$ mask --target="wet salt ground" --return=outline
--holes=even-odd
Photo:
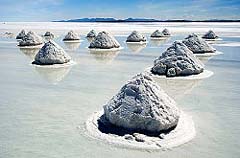
[[[171,44],[175,39],[181,39],[188,34],[174,36],[162,45],[157,46],[149,42],[146,48],[139,52],[135,52],[130,51],[124,41],[126,37],[116,37],[124,48],[118,53],[108,56],[89,53],[87,49],[88,43],[85,39],[76,50],[69,50],[65,44],[61,42],[62,36],[55,40],[73,57],[77,64],[67,70],[38,70],[30,64],[32,60],[32,56],[26,55],[16,47],[15,39],[0,38],[0,65],[1,69],[0,88],[0,157],[18,157],[16,158],[40,157],[132,157],[238,157],[240,144],[238,137],[240,130],[240,110],[239,106],[240,80],[240,60],[239,47],[214,45],[214,47],[223,52],[224,54],[211,58],[206,64],[206,68],[214,72],[212,77],[204,80],[192,87],[194,88],[182,97],[175,97],[178,103],[180,108],[192,116],[195,123],[197,133],[196,137],[191,142],[170,150],[156,152],[124,149],[112,146],[90,138],[85,135],[84,123],[93,112],[101,109],[103,104],[111,98],[127,80],[137,73],[152,65],[153,60]],[[222,37],[224,41],[229,41],[240,42],[240,38]],[[10,44],[5,42],[10,40]],[[59,82],[58,78],[63,78]]]

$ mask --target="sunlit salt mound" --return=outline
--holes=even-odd
[[[133,42],[146,42],[146,37],[144,35],[137,31],[133,31],[127,38],[126,42],[130,42],[128,43]]]
[[[206,34],[202,36],[202,38],[207,39],[216,39],[219,37],[211,30],[209,30]]]
[[[170,36],[170,31],[169,30],[165,28],[162,32],[165,36]]]
[[[156,150],[170,148],[178,146],[187,142],[194,138],[195,134],[194,122],[193,122],[192,118],[179,109],[177,107],[175,101],[168,96],[157,84],[151,77],[146,74],[138,74],[126,83],[114,97],[104,106],[103,110],[96,112],[92,115],[89,118],[86,122],[85,126],[87,133],[91,138],[102,140],[112,145],[120,146],[139,149]]]
[[[48,31],[44,34],[44,37],[50,38],[54,38],[54,34]]]
[[[22,39],[26,34],[25,30],[22,30],[16,37],[16,39]]]
[[[190,35],[183,40],[183,43],[195,54],[196,52],[196,54],[200,53],[198,54],[207,53],[214,53],[216,50],[203,39],[197,35],[193,33],[193,34]]]
[[[36,54],[35,59],[32,64],[41,65],[49,65],[58,64],[62,64],[70,62],[71,58],[61,47],[54,42],[53,41],[49,41],[39,50],[40,51]]]
[[[103,31],[101,32],[100,32],[92,42],[91,42],[89,47],[87,48],[92,49],[109,49],[120,48],[120,45],[116,39],[110,34],[104,31]]]
[[[80,39],[79,35],[72,30],[71,31],[70,30],[64,38],[63,41],[79,41]]]
[[[22,38],[23,39],[19,42],[19,46],[21,47],[30,46],[35,46],[43,44],[43,40],[42,37],[41,37],[34,32],[30,31]]]
[[[98,35],[97,34],[95,30],[91,30],[87,35],[86,37],[89,38],[94,38]]]
[[[163,52],[161,56],[154,61],[154,65],[151,69],[151,73],[159,75],[164,75],[168,77],[184,76],[193,75],[199,74],[203,72],[204,68],[203,69],[203,64],[195,57],[191,50],[188,49],[182,42],[176,41],[164,52]]]
[[[104,107],[104,113],[107,120],[112,124],[119,127],[134,131],[142,131],[145,133],[149,132],[152,133],[160,133],[161,131],[165,131],[175,127],[177,125],[180,113],[176,105],[175,101],[168,96],[153,80],[151,77],[145,74],[138,74],[126,83],[121,89]]]
[[[153,38],[161,38],[166,36],[161,32],[158,30],[157,30],[153,32],[150,37]]]

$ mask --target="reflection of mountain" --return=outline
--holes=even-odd
[[[191,93],[194,87],[198,86],[200,84],[201,80],[184,80],[172,79],[158,78],[154,78],[154,79],[167,94],[171,97],[175,99],[179,99],[183,97],[184,97],[184,95]]]
[[[168,38],[164,39],[151,39],[151,44],[155,46],[159,46],[167,42],[168,40]]]
[[[96,60],[104,63],[111,63],[118,54],[120,51],[105,51],[107,52],[101,51],[90,51],[90,54],[93,55]]]
[[[71,66],[67,66],[69,67],[52,68],[46,67],[35,67],[35,69],[44,79],[53,84],[56,84],[65,78],[65,77],[69,72],[71,68]]]
[[[80,44],[80,42],[64,42],[65,45],[68,49],[73,51],[79,48]]]
[[[133,52],[139,53],[137,52],[139,52],[146,47],[147,44],[141,44],[131,43],[127,43],[127,47]]]
[[[33,48],[31,49],[27,48],[29,49],[21,48],[20,47],[20,51],[31,59],[33,60],[34,59],[36,54],[38,53],[39,49],[40,48]]]

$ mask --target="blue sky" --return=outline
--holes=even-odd
[[[169,0],[0,0],[0,21],[47,21],[67,19],[81,18],[86,17],[106,17],[125,18],[129,17],[144,18],[167,19],[192,19],[196,20],[207,19],[212,19],[216,18],[221,19],[240,19],[240,0]]]

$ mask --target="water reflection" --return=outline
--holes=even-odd
[[[31,59],[34,60],[36,54],[38,53],[39,49],[40,48],[34,48],[30,49],[28,48],[29,49],[23,48],[19,48],[21,52],[27,56]]]
[[[77,50],[79,48],[80,44],[80,42],[64,42],[64,43],[67,48],[68,49],[72,51]]]
[[[93,55],[97,62],[98,61],[104,63],[111,63],[116,57],[118,55],[120,51],[105,51],[107,52],[101,51],[90,51],[90,54]]]
[[[39,73],[41,77],[47,81],[52,84],[56,84],[63,80],[69,72],[71,70],[71,66],[66,67],[53,68],[41,67],[35,67],[35,69],[38,73],[38,75]]]
[[[198,59],[204,64],[205,64],[212,58],[214,57],[212,56],[197,56]]]
[[[186,95],[187,94],[191,93],[192,90],[201,83],[202,80],[178,80],[172,79],[158,78],[154,78],[154,79],[167,94],[174,99],[180,99]]]
[[[127,47],[133,52],[137,53],[143,50],[147,45],[148,44],[141,44],[131,43],[127,43]]]
[[[159,46],[167,42],[169,39],[167,38],[164,39],[164,38],[160,39],[152,39],[150,40],[152,45],[155,46]]]

